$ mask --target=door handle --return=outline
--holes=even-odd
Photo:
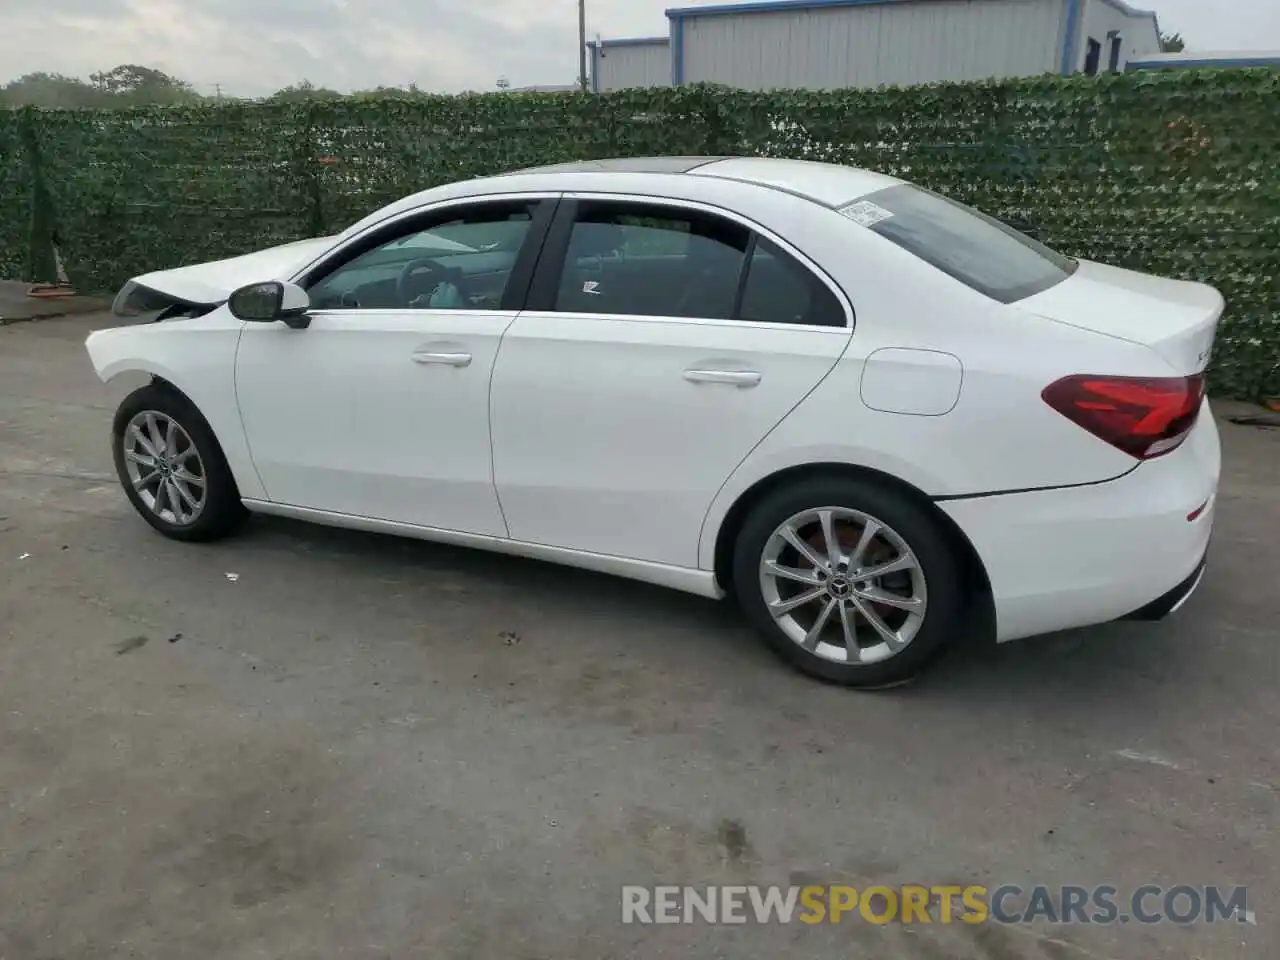
[[[685,380],[695,383],[717,383],[733,385],[742,388],[754,387],[759,384],[763,376],[759,371],[742,370],[690,369],[685,371],[683,375]]]
[[[411,356],[414,362],[420,364],[428,364],[447,365],[457,367],[466,367],[472,362],[472,356],[468,353],[424,352],[416,352]]]

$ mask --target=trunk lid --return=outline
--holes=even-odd
[[[174,305],[194,307],[212,307],[223,303],[234,290],[245,284],[268,280],[285,280],[335,243],[335,237],[321,237],[294,242],[231,258],[143,274],[128,281],[118,294],[112,308],[117,315],[128,316]]]
[[[1017,307],[1047,319],[1150,347],[1173,367],[1175,374],[1189,376],[1202,372],[1208,364],[1219,321],[1224,308],[1223,297],[1215,288],[1199,283],[1167,279],[1081,259],[1077,270],[1063,282],[1019,302]]]

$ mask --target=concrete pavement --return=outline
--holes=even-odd
[[[1280,954],[1273,907],[1280,892],[1278,701],[1280,670],[1280,433],[1223,423],[1226,468],[1211,564],[1202,589],[1173,621],[1115,625],[988,649],[959,649],[917,686],[869,695],[824,686],[787,671],[765,651],[730,606],[530,561],[264,519],[226,543],[196,547],[165,541],[134,515],[113,479],[107,433],[113,407],[131,384],[98,384],[81,345],[100,315],[0,328],[0,958],[411,958],[811,957],[978,958],[1258,958]],[[1200,925],[955,925],[623,926],[621,885],[742,883],[1001,884],[1248,884],[1255,923]]]

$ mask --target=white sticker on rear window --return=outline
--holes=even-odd
[[[858,201],[837,210],[840,214],[865,227],[869,227],[894,216],[891,212],[870,201]]]

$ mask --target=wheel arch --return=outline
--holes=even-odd
[[[102,373],[103,382],[109,383],[131,376],[146,380],[145,385],[166,391],[188,405],[203,421],[229,470],[238,494],[244,498],[261,499],[265,496],[260,479],[246,449],[234,445],[242,438],[234,435],[237,425],[217,424],[182,384],[163,366],[141,361],[120,364]],[[228,431],[232,433],[230,447],[224,434]],[[116,431],[117,424],[113,415],[112,428]]]
[[[938,507],[930,497],[918,488],[900,478],[880,470],[855,464],[836,462],[814,462],[789,466],[762,477],[740,494],[727,511],[717,530],[714,551],[714,572],[717,584],[727,593],[733,593],[733,550],[743,524],[752,509],[767,496],[779,488],[816,477],[834,477],[870,482],[892,490],[917,502],[934,516],[964,562],[972,596],[981,597],[988,610],[992,602],[991,585],[982,559],[968,537],[949,515]]]
[[[171,394],[192,410],[198,416],[209,433],[218,454],[228,466],[232,481],[236,488],[237,497],[240,497],[239,481],[227,457],[226,451],[217,430],[199,406],[187,393],[166,377],[154,372],[148,374],[140,369],[131,372],[149,375],[147,386]],[[120,434],[119,424],[120,410],[118,409],[113,422],[114,433]]]
[[[198,404],[187,391],[181,388],[169,374],[159,372],[151,366],[140,363],[111,371],[103,377],[105,383],[112,383],[126,377],[133,376],[146,379],[146,383],[134,390],[153,387],[172,394],[191,407],[201,418],[221,447],[216,431]],[[115,415],[119,416],[119,406]]]

